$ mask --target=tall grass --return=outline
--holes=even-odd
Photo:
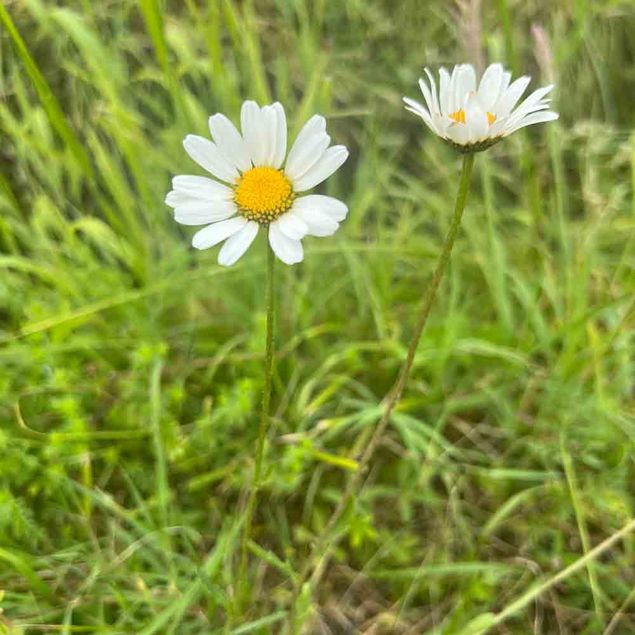
[[[341,494],[361,444],[381,414],[380,402],[403,360],[423,280],[433,266],[450,219],[461,160],[401,110],[400,95],[414,95],[421,65],[451,64],[464,56],[453,7],[446,2],[259,0],[63,2],[20,0],[0,6],[0,507],[0,628],[10,633],[269,633],[281,630],[295,583]],[[561,2],[503,0],[483,5],[484,55],[542,80],[530,27],[540,23],[551,40],[560,123],[517,134],[479,157],[462,233],[415,361],[413,375],[371,467],[365,488],[339,524],[343,537],[319,587],[301,597],[298,607],[306,632],[496,633],[627,633],[634,630],[635,539],[609,540],[633,518],[635,426],[634,357],[635,176],[633,7],[629,1]],[[189,230],[176,226],[163,202],[171,175],[192,170],[180,143],[187,132],[205,134],[207,115],[220,110],[235,119],[243,98],[283,101],[295,132],[313,111],[328,115],[333,136],[352,150],[352,157],[325,190],[349,202],[350,216],[334,240],[307,240],[305,263],[279,271],[278,349],[265,477],[254,519],[249,610],[228,623],[240,546],[240,502],[253,470],[263,356],[265,246],[262,240],[233,269],[218,268],[214,253],[192,253]]]

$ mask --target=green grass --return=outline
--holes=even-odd
[[[79,1],[21,0],[0,7],[0,633],[281,633],[297,576],[325,524],[405,354],[414,315],[450,219],[461,159],[401,108],[401,95],[416,96],[420,69],[467,59],[451,2],[298,0]],[[629,0],[562,2],[501,0],[483,4],[483,53],[545,83],[548,69],[538,63],[530,26],[540,23],[551,39],[560,121],[517,134],[477,158],[465,221],[415,362],[413,376],[371,467],[366,486],[342,525],[344,536],[318,587],[298,604],[306,633],[627,633],[635,631],[635,537],[627,535],[591,552],[635,517],[635,125],[634,6]],[[263,237],[231,270],[217,266],[215,250],[195,253],[188,244],[193,231],[176,225],[163,201],[172,175],[195,171],[180,143],[187,132],[205,134],[208,115],[219,110],[236,120],[242,99],[278,99],[285,104],[293,134],[314,111],[327,115],[331,137],[351,148],[351,158],[323,190],[347,201],[351,213],[334,239],[307,239],[303,265],[279,269],[277,353],[266,478],[254,519],[248,612],[233,616],[242,509],[253,466],[262,385],[265,247]],[[575,563],[575,567],[536,594],[535,588]]]

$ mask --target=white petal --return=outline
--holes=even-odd
[[[490,138],[494,138],[503,134],[505,130],[509,128],[509,119],[497,119],[494,123],[490,125],[487,136]]]
[[[250,156],[252,163],[257,166],[264,164],[266,149],[264,121],[261,110],[254,101],[245,101],[242,106],[241,111],[241,127],[243,138]]]
[[[275,221],[269,225],[269,242],[271,247],[278,258],[286,264],[291,265],[303,261],[303,252],[302,243],[298,240],[294,240],[286,236],[281,230],[278,224],[279,221]]]
[[[560,117],[557,113],[549,111],[547,112],[538,112],[531,114],[520,120],[520,122],[510,129],[505,130],[505,136],[523,127],[539,123],[556,120]]]
[[[284,173],[288,174],[290,169],[294,172],[298,170],[295,164],[298,159],[298,155],[304,153],[304,149],[308,141],[315,137],[323,139],[328,136],[325,131],[326,129],[326,120],[321,115],[314,115],[305,124],[297,136],[288,156]]]
[[[503,68],[501,64],[491,64],[485,71],[481,79],[478,90],[478,98],[481,108],[485,111],[490,111],[499,95],[501,85],[503,78]]]
[[[454,121],[447,116],[442,115],[438,115],[433,118],[433,123],[436,133],[444,138],[448,137],[447,132],[448,127],[454,124]]]
[[[457,72],[453,72],[453,76],[450,81],[453,81],[453,110],[451,110],[449,114],[451,114],[457,110],[464,107],[466,101],[470,93],[465,91],[464,87],[471,85],[472,78],[475,77],[474,68],[469,64],[462,64],[455,68]]]
[[[435,112],[434,103],[431,90],[426,83],[422,77],[418,82],[427,106],[428,112]]]
[[[205,249],[213,246],[228,238],[244,227],[248,222],[246,218],[240,216],[212,224],[199,231],[193,236],[192,245],[198,249]]]
[[[531,80],[531,78],[527,76],[523,76],[514,81],[504,93],[500,97],[498,101],[494,106],[494,110],[491,111],[498,117],[503,117],[508,115],[516,104],[526,89]]]
[[[261,111],[264,127],[263,132],[265,147],[262,165],[272,166],[277,152],[277,114],[273,105],[268,105],[263,107]]]
[[[329,197],[316,195],[297,198],[292,208],[291,213],[300,217],[308,225],[308,234],[315,236],[322,237],[329,236],[336,232],[339,226],[338,220],[343,220],[348,210],[345,205],[336,199]]]
[[[308,224],[299,215],[293,214],[291,210],[278,218],[277,224],[281,231],[288,237],[294,240],[301,240],[308,233],[309,229]]]
[[[228,182],[233,182],[238,178],[239,174],[235,167],[226,159],[215,144],[209,140],[196,135],[187,135],[183,143],[185,149],[189,156],[202,167],[221,180]]]
[[[295,192],[301,192],[316,186],[327,178],[332,174],[345,162],[349,155],[348,151],[345,146],[340,145],[330,147],[326,150],[320,159],[306,174],[296,181],[292,181]]]
[[[171,206],[176,210],[180,210],[186,212],[191,210],[208,209],[214,209],[221,213],[237,209],[233,200],[207,200],[190,196],[179,192],[171,191],[166,198],[166,202]]]
[[[319,132],[309,137],[305,137],[295,143],[293,148],[289,155],[285,169],[285,174],[293,181],[299,179],[307,173],[320,159],[328,147],[331,141],[330,136],[323,132]]]
[[[551,100],[544,100],[521,110],[520,108],[513,112],[510,116],[506,118],[506,128],[511,128],[513,127],[528,115],[540,111],[548,110],[550,108],[549,101]]]
[[[243,255],[252,243],[258,232],[259,226],[257,222],[253,221],[249,221],[244,227],[234,234],[225,242],[218,255],[218,264],[225,266],[231,266]]]
[[[554,85],[550,85],[538,89],[533,92],[513,111],[513,115],[523,116],[529,113],[533,107],[537,104],[553,89]]]
[[[469,141],[469,128],[465,124],[457,123],[453,123],[447,127],[446,133],[448,138],[449,138],[454,142],[460,145],[466,145]]]
[[[305,124],[296,137],[295,143],[301,142],[304,138],[304,137],[311,136],[316,133],[321,132],[325,132],[326,128],[326,121],[324,117],[316,114],[311,117]]]
[[[330,196],[313,194],[296,198],[293,205],[293,209],[298,210],[307,211],[316,210],[338,222],[344,221],[348,213],[348,207],[341,201]]]
[[[231,198],[204,198],[197,195],[193,195],[180,191],[172,190],[166,195],[165,202],[168,205],[174,208],[187,205],[198,204],[207,206],[224,207],[234,204]]]
[[[460,67],[457,77],[457,94],[468,95],[476,90],[476,75],[474,67],[470,64],[465,64]]]
[[[224,114],[218,113],[209,118],[208,122],[211,135],[222,153],[226,155],[237,168],[243,172],[249,170],[251,166],[250,154],[242,137],[232,122]]]
[[[489,125],[486,113],[481,108],[478,99],[474,98],[470,99],[466,107],[466,125],[469,129],[469,136],[470,142],[480,141],[488,136]]]
[[[167,193],[164,201],[167,205],[174,208],[180,204],[192,201],[204,202],[204,200],[176,190],[172,190]]]
[[[501,97],[507,90],[510,84],[512,74],[510,72],[504,71],[499,92],[497,99]]]
[[[276,168],[280,168],[285,159],[287,147],[287,124],[285,112],[283,107],[279,102],[275,102],[273,106],[276,117],[276,129],[275,150],[273,154],[272,165]]]
[[[407,109],[414,113],[418,115],[426,121],[431,121],[431,116],[429,111],[419,102],[413,99],[406,97],[402,97],[403,101],[407,104],[408,108]]]
[[[212,203],[198,200],[184,205],[177,206],[174,210],[174,217],[175,221],[181,224],[190,226],[205,225],[227,219],[231,217],[237,212],[237,208],[233,202],[214,202]]]
[[[414,100],[407,97],[403,97],[403,101],[407,104],[405,109],[420,117],[424,122],[433,132],[437,132],[432,119],[429,113],[422,104]]]
[[[463,100],[457,102],[457,89],[456,91],[457,83],[457,78],[461,65],[455,65],[452,71],[449,82],[448,91],[447,114],[451,114],[457,110],[463,102]]]
[[[432,103],[432,107],[431,112],[436,114],[440,112],[439,102],[438,97],[436,83],[434,78],[432,74],[427,67],[424,70],[427,75],[430,82],[431,90]]]
[[[190,175],[179,175],[172,178],[173,191],[185,194],[192,197],[200,198],[206,200],[231,200],[233,197],[233,190],[225,185],[206,177]]]
[[[318,237],[325,237],[333,235],[339,227],[339,223],[317,211],[314,210],[310,211],[302,211],[296,212],[307,224],[309,228],[307,234]]]
[[[449,98],[450,76],[446,69],[442,67],[439,71],[440,79],[440,87],[439,96],[440,108],[441,114],[446,115],[451,114],[448,109],[449,103]]]
[[[176,222],[186,225],[203,225],[229,218],[237,212],[236,207],[232,199],[233,191],[229,188],[215,181],[204,177],[185,175],[181,175],[173,178],[174,189],[167,194],[165,202],[174,209],[174,217]]]

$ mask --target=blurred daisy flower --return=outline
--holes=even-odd
[[[405,96],[406,109],[419,116],[432,131],[463,152],[476,152],[484,150],[522,127],[558,119],[558,114],[549,110],[550,99],[546,98],[554,85],[547,86],[536,90],[516,106],[532,78],[524,76],[511,82],[511,73],[504,70],[502,64],[492,64],[486,69],[477,85],[476,72],[471,64],[455,65],[451,75],[444,67],[439,70],[439,92],[432,74],[426,67],[425,72],[430,83],[420,78],[419,83],[427,107]]]
[[[348,157],[348,150],[342,145],[331,146],[324,117],[315,115],[303,126],[287,156],[287,123],[284,109],[279,102],[260,108],[254,101],[245,101],[241,110],[241,134],[229,119],[221,113],[209,117],[209,127],[213,141],[196,135],[187,135],[183,143],[188,155],[217,180],[199,176],[180,175],[174,178],[165,202],[174,209],[175,221],[185,225],[208,225],[193,236],[192,245],[198,249],[206,249],[225,241],[218,255],[219,265],[231,266],[249,249],[261,226],[268,234],[269,244],[278,258],[290,266],[303,260],[302,239],[308,235],[323,237],[333,234],[347,214],[347,206],[336,198],[320,195],[299,195],[321,183],[338,169]]]

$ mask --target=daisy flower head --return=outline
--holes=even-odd
[[[175,220],[184,225],[207,225],[193,236],[192,245],[198,249],[210,248],[224,241],[218,256],[219,265],[231,266],[246,252],[261,228],[267,232],[269,243],[276,256],[289,266],[303,260],[302,239],[308,235],[321,237],[333,235],[349,210],[344,203],[330,196],[304,194],[334,173],[348,158],[348,150],[342,145],[331,146],[324,117],[316,114],[306,122],[287,155],[287,123],[284,109],[280,102],[260,107],[253,101],[245,101],[241,110],[241,133],[223,113],[209,117],[209,128],[213,141],[196,135],[187,135],[183,143],[185,150],[194,161],[214,177],[182,175],[174,177],[171,190],[164,201],[173,208]]]
[[[550,99],[546,97],[554,87],[550,85],[537,89],[517,105],[531,80],[527,75],[511,81],[511,74],[498,63],[489,65],[478,83],[474,67],[469,64],[454,65],[451,75],[444,67],[439,70],[439,87],[438,91],[434,77],[428,68],[424,69],[430,84],[422,78],[419,83],[426,105],[404,96],[405,108],[420,117],[432,131],[462,152],[478,152],[486,149],[517,130],[528,125],[555,120],[559,115],[549,109]]]

